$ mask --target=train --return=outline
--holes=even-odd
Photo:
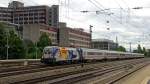
[[[43,49],[43,54],[41,58],[41,62],[45,64],[49,64],[64,63],[74,63],[89,62],[93,61],[110,60],[116,60],[131,59],[144,58],[144,54],[135,53],[125,52],[112,51],[106,50],[93,49],[85,48],[76,48],[66,47],[52,46],[48,46]]]

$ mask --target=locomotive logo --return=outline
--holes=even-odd
[[[63,47],[64,48],[60,48],[60,57],[66,59],[67,59],[68,51],[67,49]]]

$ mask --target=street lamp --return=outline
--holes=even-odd
[[[36,60],[37,58],[37,48],[38,50],[37,46],[37,42],[35,42],[36,46]]]
[[[129,42],[130,53],[131,52],[132,52],[131,42]]]
[[[108,49],[109,51],[110,49],[110,43],[108,38]],[[107,28],[107,29],[109,33],[110,28]],[[108,36],[109,39],[111,37]]]
[[[92,27],[94,26],[90,25],[89,24],[90,32],[90,46],[92,49]]]
[[[8,33],[8,28],[6,32],[7,42],[7,46],[6,44],[7,50],[7,54],[6,58],[8,61],[9,55],[9,47],[8,43],[9,45]]]

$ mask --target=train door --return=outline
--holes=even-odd
[[[77,50],[79,58],[79,62],[82,63],[83,63],[84,60],[83,55],[83,50],[81,48],[77,48]]]

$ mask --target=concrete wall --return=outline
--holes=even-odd
[[[53,28],[47,25],[39,24],[27,24],[29,25],[24,25],[23,28],[23,39],[26,40],[31,40],[33,42],[37,42],[39,39],[42,33],[46,33],[48,35],[52,42],[52,44],[57,45],[58,44],[57,39],[57,29],[55,28]]]
[[[31,40],[33,42],[37,42],[39,40],[40,34],[40,26],[36,24],[27,24],[23,26],[23,39]]]
[[[66,27],[66,23],[60,23],[59,26],[59,46],[65,47],[69,47],[69,33],[67,28]]]

